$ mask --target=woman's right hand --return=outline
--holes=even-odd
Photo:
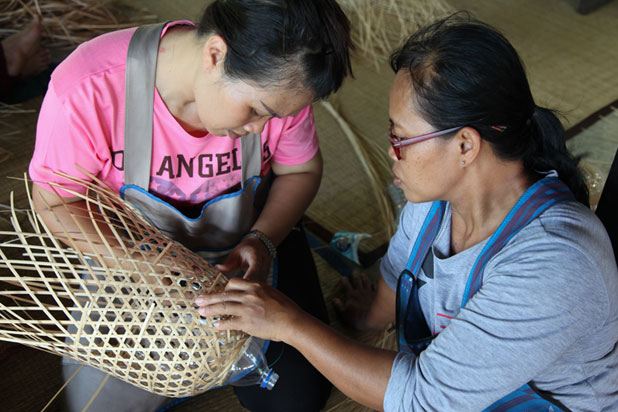
[[[304,312],[290,299],[279,291],[260,282],[247,280],[239,278],[232,278],[228,283],[224,291],[220,293],[202,295],[195,299],[195,303],[201,316],[208,317],[229,315],[227,319],[217,320],[216,327],[222,330],[240,330],[257,337],[277,341],[287,341],[288,333],[294,333],[294,327],[303,316],[309,316]]]
[[[371,307],[376,295],[376,286],[365,273],[358,272],[354,272],[351,276],[342,278],[341,283],[342,297],[333,299],[333,303],[343,322],[349,326],[359,330],[365,330],[370,328],[367,322],[367,318]]]

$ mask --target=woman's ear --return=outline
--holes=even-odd
[[[205,71],[209,72],[215,69],[220,69],[225,59],[227,51],[227,45],[225,41],[221,36],[214,34],[209,37],[203,45],[202,54],[202,66]]]
[[[461,165],[464,166],[471,164],[477,157],[481,149],[482,139],[477,130],[471,127],[463,127],[457,134],[455,138],[457,143]]]

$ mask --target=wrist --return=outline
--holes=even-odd
[[[252,230],[244,235],[243,239],[251,237],[257,238],[263,245],[266,249],[272,260],[276,257],[276,247],[268,236],[262,232],[258,230]]]

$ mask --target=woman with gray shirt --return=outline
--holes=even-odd
[[[588,193],[574,159],[566,151],[563,127],[552,111],[535,105],[522,63],[510,43],[492,27],[464,16],[456,15],[426,27],[414,35],[390,60],[396,75],[390,93],[390,139],[395,181],[409,200],[381,267],[382,276],[375,292],[364,276],[353,277],[346,299],[337,306],[357,328],[380,328],[396,320],[399,352],[368,347],[342,336],[302,311],[277,291],[250,281],[232,280],[224,294],[200,297],[197,302],[203,316],[226,314],[233,316],[219,322],[220,329],[240,329],[260,337],[284,341],[296,348],[346,395],[373,408],[394,411],[617,411],[618,403],[618,273],[612,248],[604,227],[588,207]]]

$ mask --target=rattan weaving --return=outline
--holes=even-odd
[[[223,290],[228,279],[212,267],[204,259],[159,232],[111,190],[92,183],[65,176],[75,185],[87,188],[87,194],[49,183],[56,192],[62,189],[85,200],[86,210],[94,224],[97,233],[77,233],[51,234],[32,206],[28,212],[33,229],[22,230],[13,203],[11,220],[14,230],[0,233],[7,240],[0,244],[0,340],[15,342],[78,360],[151,392],[172,397],[182,397],[200,393],[225,382],[230,368],[239,355],[247,336],[239,332],[223,332],[212,328],[212,319],[201,319],[191,304],[196,295]],[[113,241],[121,241],[123,254],[84,254],[74,247],[76,240],[86,236],[94,243],[105,246],[109,250]],[[52,209],[55,217],[70,212],[66,202]]]

